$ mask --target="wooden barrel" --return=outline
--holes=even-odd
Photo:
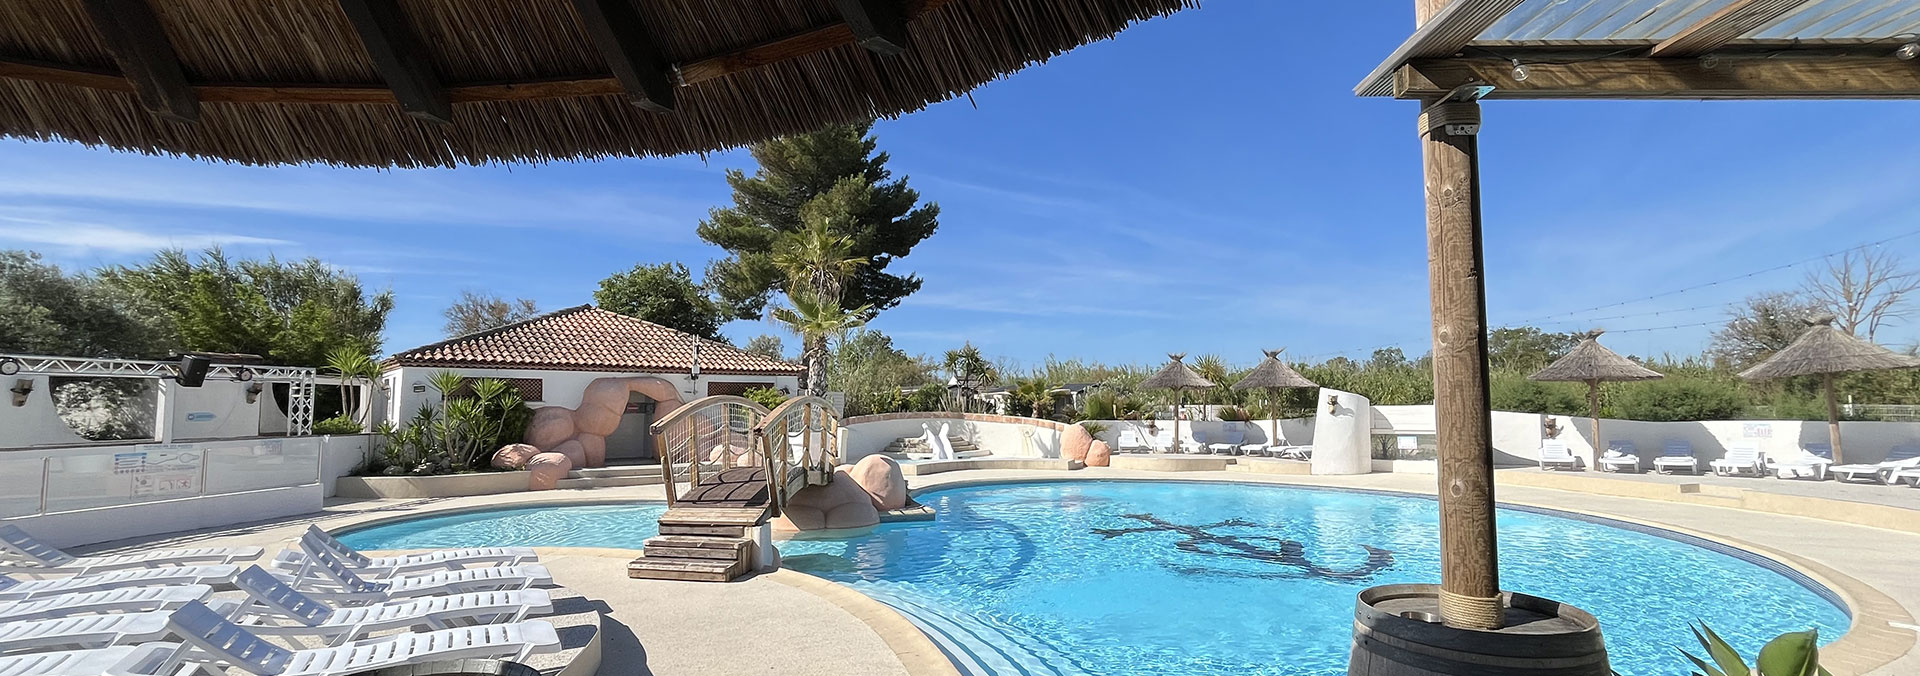
[[[1508,620],[1506,628],[1488,631],[1447,627],[1438,621],[1438,585],[1383,585],[1362,591],[1358,596],[1348,676],[1609,676],[1611,672],[1598,622],[1592,615],[1572,606],[1523,594],[1504,592]]]
[[[527,665],[509,661],[486,659],[463,659],[431,662],[413,665],[392,667],[356,673],[351,676],[540,676],[539,670]]]

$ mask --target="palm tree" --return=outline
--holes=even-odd
[[[1014,393],[1018,400],[1029,404],[1032,417],[1046,419],[1051,417],[1052,409],[1056,396],[1053,385],[1041,378],[1035,378],[1021,379],[1015,384]]]
[[[349,347],[337,347],[327,354],[327,368],[341,378],[340,389],[343,414],[360,423],[365,422],[361,415],[359,406],[352,396],[353,389],[363,381],[369,382],[379,377],[380,371],[379,365],[365,352]]]
[[[784,323],[802,338],[802,358],[808,369],[809,392],[818,397],[825,394],[828,339],[865,323],[872,306],[863,306],[848,313],[840,304],[844,282],[868,260],[852,256],[853,242],[851,238],[834,232],[827,218],[811,218],[804,229],[787,234],[775,245],[772,260],[787,277],[786,290],[791,309],[775,309],[773,317]]]
[[[802,339],[808,370],[808,391],[815,396],[824,396],[827,388],[825,364],[829,339],[866,324],[865,315],[871,306],[864,306],[850,311],[842,308],[836,300],[822,300],[810,292],[788,293],[791,307],[775,308],[770,314]]]

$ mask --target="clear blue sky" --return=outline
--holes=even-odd
[[[1424,352],[1428,336],[1424,229],[1414,103],[1353,97],[1352,86],[1412,28],[1410,2],[1282,3],[1242,0],[1154,20],[943,104],[875,127],[895,171],[943,209],[940,231],[892,269],[922,274],[925,289],[875,322],[910,352],[939,352],[970,339],[990,354],[1033,363],[1049,355],[1158,363],[1166,352],[1215,353],[1249,364],[1268,346],[1304,357],[1402,343],[1410,355]],[[318,256],[398,295],[384,346],[391,351],[440,339],[441,311],[463,287],[534,299],[547,310],[587,302],[598,279],[639,262],[682,261],[697,271],[720,253],[692,234],[708,207],[729,201],[721,170],[752,165],[744,151],[685,158],[406,171],[241,167],[40,143],[0,142],[0,246],[36,249],[73,268],[138,261],[159,247],[219,244],[248,255]],[[1914,134],[1915,103],[1489,102],[1482,139],[1490,317],[1497,324],[1657,294],[1920,229],[1920,135]],[[1712,321],[1725,313],[1714,309],[1602,321],[1616,350],[1643,354],[1702,349],[1712,327],[1623,333],[1624,329]],[[1579,316],[1551,329],[1588,329],[1585,318],[1728,303],[1752,291],[1798,286],[1801,268]],[[1884,330],[1881,342],[1906,345],[1920,336],[1920,322]],[[775,328],[737,321],[726,330],[738,342]],[[1887,245],[1920,265],[1920,236]]]

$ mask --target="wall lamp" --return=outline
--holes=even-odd
[[[1920,41],[1903,44],[1894,51],[1894,55],[1897,59],[1905,61],[1911,61],[1920,58]]]
[[[239,382],[250,382],[256,377],[252,369],[243,367],[238,369],[230,379]]]
[[[12,404],[16,407],[22,407],[27,403],[28,397],[33,390],[33,379],[21,378],[23,379],[17,379],[15,385],[9,390],[12,394]]]
[[[427,388],[425,384],[417,382],[411,385],[411,391],[414,393],[424,393]]]
[[[1558,437],[1561,432],[1561,430],[1555,417],[1548,416],[1544,420],[1542,427],[1542,431],[1546,438],[1553,439]]]
[[[246,403],[251,404],[256,403],[260,394],[264,391],[264,387],[258,383],[251,383],[245,388],[246,396]]]
[[[1330,414],[1336,414],[1339,412],[1338,399],[1338,395],[1329,395],[1327,400],[1328,412]]]

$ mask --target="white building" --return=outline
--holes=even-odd
[[[498,378],[514,386],[533,409],[552,406],[579,409],[588,386],[596,379],[650,377],[664,382],[631,391],[617,431],[605,437],[607,459],[636,460],[652,456],[647,429],[658,412],[708,395],[736,395],[753,388],[769,387],[790,395],[800,390],[804,366],[749,353],[722,342],[705,340],[664,326],[583,304],[514,324],[400,352],[388,359],[378,386],[376,416],[385,421],[403,421],[422,405],[437,404],[441,395],[428,384],[433,371],[449,370],[468,378]]]

